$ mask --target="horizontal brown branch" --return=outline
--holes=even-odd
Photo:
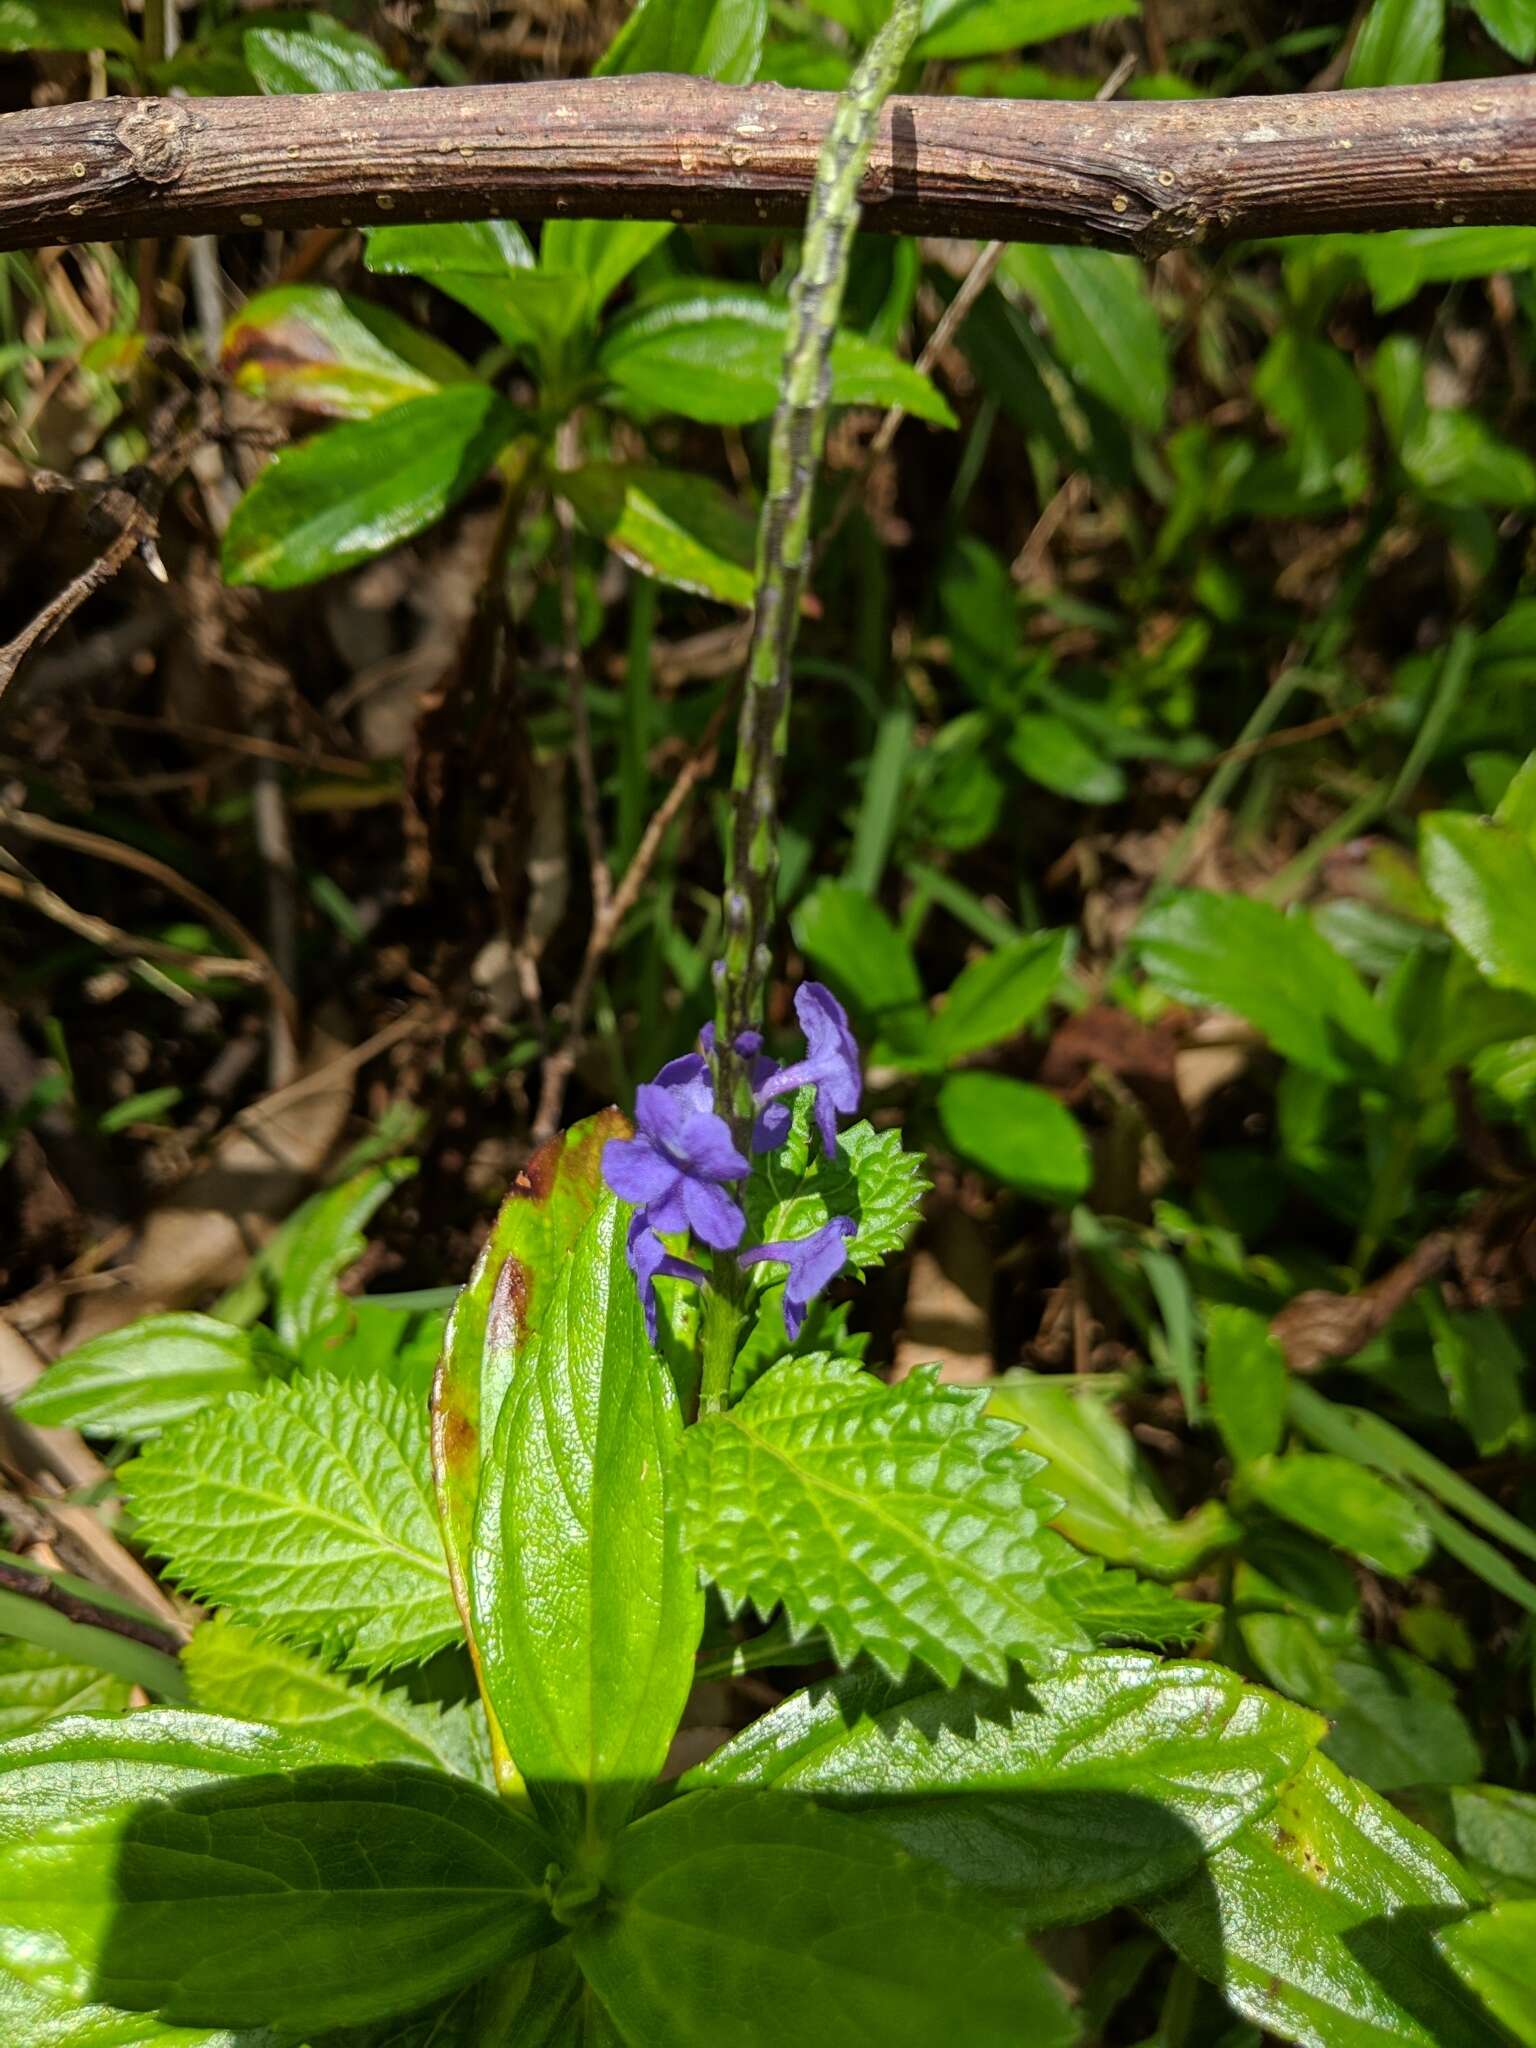
[[[131,236],[480,218],[619,217],[736,225],[790,225],[802,218],[833,96],[767,86],[735,88],[673,75],[500,86],[177,101],[106,99],[0,116],[0,249]],[[1536,75],[1405,88],[1192,102],[1076,103],[933,97],[892,100],[867,174],[865,225],[889,231],[1092,244],[1140,253],[1278,234],[1445,224],[1536,223]]]

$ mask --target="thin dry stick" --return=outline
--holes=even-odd
[[[35,648],[45,644],[87,600],[116,576],[145,541],[153,538],[158,525],[157,511],[141,500],[134,505],[118,534],[100,556],[51,599],[13,639],[0,648],[0,698],[4,694],[24,658]]]
[[[229,910],[169,866],[153,856],[102,835],[0,804],[0,826],[37,841],[57,845],[131,869],[182,898],[225,933],[261,969],[288,1028],[298,1038],[298,1019],[293,997],[267,950]]]
[[[92,914],[79,911],[26,872],[9,872],[9,857],[0,848],[0,895],[33,909],[68,930],[111,953],[137,961],[158,961],[199,975],[260,982],[267,978],[259,965],[247,959],[199,954],[129,933]]]
[[[636,904],[670,828],[697,784],[714,771],[720,734],[735,701],[732,695],[717,709],[698,747],[682,766],[670,790],[649,820],[630,862],[599,917],[594,915],[584,956],[570,1000],[566,1039],[544,1062],[539,1103],[531,1132],[535,1143],[541,1143],[554,1134],[560,1123],[566,1088],[584,1044],[587,1019],[599,972],[624,922]]]

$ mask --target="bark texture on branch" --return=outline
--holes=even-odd
[[[836,96],[767,86],[734,88],[677,75],[497,86],[200,100],[106,99],[0,116],[0,249],[147,235],[480,218],[619,217],[746,225],[800,225]],[[900,232],[1094,244],[1144,254],[1257,236],[1424,225],[1536,223],[1536,75],[1401,88],[1194,102],[1091,103],[905,97],[888,102],[861,194],[864,226]]]

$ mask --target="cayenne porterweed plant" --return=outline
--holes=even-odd
[[[1229,1495],[1174,1521],[1106,1404],[1022,1372],[986,1388],[870,1372],[838,1287],[905,1249],[927,1188],[920,1155],[865,1114],[865,1057],[936,1080],[938,1112],[984,1154],[1027,1101],[1046,1150],[1072,1119],[1030,1084],[957,1066],[1056,986],[1068,951],[1060,933],[1007,939],[930,1016],[903,938],[839,884],[818,891],[789,1032],[766,1014],[797,628],[860,189],[876,120],[925,20],[968,12],[897,0],[854,72],[825,147],[787,317],[731,796],[713,1020],[619,1108],[587,1116],[534,1151],[454,1301],[347,1296],[366,1223],[412,1169],[367,1165],[298,1211],[213,1315],[171,1314],[78,1347],[17,1405],[32,1424],[77,1423],[139,1446],[120,1476],[136,1544],[212,1612],[176,1657],[139,1627],[93,1631],[91,1685],[0,1747],[0,2042],[7,2048],[772,2048],[809,2041],[1050,2048],[1092,2039],[1156,1950],[1133,1914],[1178,1957],[1155,2043],[1180,2048],[1207,1984],[1227,2048],[1272,2035],[1325,2048],[1502,2048],[1532,2038],[1519,1969],[1530,1902],[1484,1892],[1500,1854],[1464,1815],[1430,1833],[1380,1795],[1306,1696],[1315,1650],[1361,1667],[1349,1555],[1396,1577],[1416,1571],[1437,1539],[1505,1590],[1527,1584],[1477,1528],[1518,1549],[1529,1533],[1387,1422],[1292,1384],[1234,1235],[1162,1203],[1155,1228],[1072,1213],[1073,1251],[1162,1318],[1160,1364],[1194,1421],[1204,1391],[1233,1474]],[[1322,933],[1262,902],[1163,888],[1133,938],[1150,987],[1245,1014],[1294,1065],[1285,1109],[1318,1176],[1346,1094],[1380,1169],[1357,1212],[1364,1241],[1387,1229],[1414,1184],[1416,1141],[1457,1058],[1531,1023],[1505,999],[1530,971],[1527,934],[1499,912],[1498,877],[1536,871],[1536,770],[1514,768],[1493,817],[1436,812],[1422,820],[1427,885],[1454,939],[1401,957],[1384,1004]],[[499,289],[521,252],[490,229],[460,231],[454,290],[530,333],[551,412],[586,393],[602,293],[595,282],[580,332],[549,322],[547,293]],[[230,561],[283,582],[319,468],[353,461],[342,428],[274,462],[231,528]],[[823,1671],[701,1756],[694,1700],[719,1679]],[[449,377],[435,413],[500,458],[518,426],[488,386]],[[61,1577],[49,1605],[0,1586],[0,1618],[42,1656],[80,1642]],[[1124,1909],[1098,1985],[1063,1988],[1061,1932]],[[1203,1374],[1180,1305],[1175,1238],[1205,1283]],[[645,236],[602,230],[594,278],[613,282]],[[1213,1656],[1165,1657],[1222,1629],[1220,1649],[1275,1678],[1270,1691]],[[1406,1043],[1406,988],[1447,1023]],[[859,1001],[887,1016],[889,1042],[859,1044]],[[1468,1332],[1448,1319],[1435,1336],[1453,1362]],[[1081,1195],[1070,1145],[1053,1193]],[[868,954],[898,966],[878,1001]],[[1477,1871],[1440,1838],[1483,1843]],[[1207,1567],[1203,1601],[1170,1590]],[[422,416],[390,429],[419,452]]]

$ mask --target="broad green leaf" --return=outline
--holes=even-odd
[[[1374,0],[1357,34],[1343,83],[1349,88],[1421,84],[1440,78],[1446,14],[1445,0]]]
[[[262,1261],[274,1285],[274,1322],[280,1341],[293,1352],[333,1320],[342,1303],[337,1282],[365,1252],[364,1227],[399,1185],[417,1172],[414,1160],[396,1160],[363,1171],[307,1200],[286,1223],[278,1241],[268,1248]]]
[[[472,374],[460,357],[386,310],[325,286],[293,285],[278,287],[249,299],[225,329],[220,365],[241,389],[258,397],[339,418],[364,419],[450,383],[468,380]]]
[[[395,1764],[359,1769],[313,1761],[314,1747],[264,1729],[192,1715],[157,1714],[117,1722],[77,1719],[0,1749],[0,1960],[48,1993],[153,2013],[171,2025],[277,2028],[303,2034],[407,2011],[554,1937],[543,1886],[552,1846],[523,1815],[464,1781]]]
[[[274,94],[403,88],[409,81],[385,60],[374,41],[314,14],[305,30],[256,26],[247,29],[241,41],[246,64],[263,93]]]
[[[205,1711],[286,1730],[321,1741],[338,1756],[357,1764],[399,1761],[487,1782],[491,1774],[484,1725],[477,1727],[478,1710],[457,1704],[445,1707],[412,1701],[403,1688],[391,1689],[335,1670],[309,1654],[263,1637],[224,1615],[199,1626],[182,1653],[193,1705]]]
[[[1133,424],[1154,433],[1163,425],[1171,385],[1166,338],[1149,292],[1143,266],[1130,256],[1102,250],[1018,244],[1007,250],[1000,273],[1006,287],[1029,298],[1044,319],[1061,360],[1083,387]]]
[[[914,52],[918,57],[934,59],[984,55],[1047,41],[1099,22],[1139,14],[1141,0],[926,0],[923,12],[923,32]]]
[[[596,463],[557,473],[557,488],[569,501],[586,530],[606,542],[623,561],[658,580],[737,607],[750,608],[755,588],[755,521],[745,509],[717,483],[701,475],[663,468]]]
[[[465,2048],[623,2048],[622,2040],[604,2007],[577,1964],[570,1942],[543,1949],[496,1973],[482,1988],[473,2041]]]
[[[1135,946],[1150,981],[1184,1002],[1237,1012],[1261,1031],[1282,1055],[1329,1079],[1348,1080],[1392,1062],[1395,1050],[1390,1022],[1348,964],[1301,915],[1287,915],[1254,898],[1190,890],[1177,892],[1150,907],[1136,928]]]
[[[595,313],[626,278],[673,231],[670,221],[555,220],[548,222],[542,232],[539,260],[541,270],[583,279],[589,308]]]
[[[499,220],[378,227],[368,230],[365,259],[367,269],[376,274],[416,276],[435,281],[446,275],[496,280],[536,266],[536,255],[524,232],[513,221]]]
[[[254,1395],[242,1395],[168,1431],[125,1469],[124,1478],[144,1548],[169,1560],[170,1576],[201,1599],[225,1606],[240,1620],[368,1671],[418,1661],[460,1637],[460,1626],[433,1511],[426,1414],[389,1384],[333,1381],[319,1376]]]
[[[755,77],[762,50],[768,15],[767,0],[638,0],[631,14],[593,70],[596,75],[682,72],[715,78],[730,84],[749,84]]]
[[[915,1854],[940,1863],[965,1883],[998,1894],[1032,1926],[1084,1920],[1172,1883],[1266,1809],[1324,1732],[1324,1722],[1208,1663],[1165,1663],[1140,1653],[1116,1650],[1069,1658],[1049,1674],[994,1690],[967,1679],[949,1690],[924,1677],[899,1686],[869,1674],[854,1674],[798,1692],[688,1775],[684,1784],[774,1788],[860,1813]]]
[[[1075,1118],[1055,1096],[1035,1085],[992,1073],[966,1072],[948,1075],[938,1093],[938,1113],[948,1140],[962,1156],[1009,1187],[1051,1204],[1068,1204],[1085,1193],[1091,1181],[1091,1165],[1086,1138]]]
[[[1337,485],[1351,497],[1357,496],[1366,476],[1359,460],[1371,426],[1365,391],[1351,359],[1333,345],[1286,328],[1275,338],[1254,371],[1253,390],[1286,431],[1298,458],[1297,485],[1305,493],[1316,493]]]
[[[923,1173],[923,1155],[905,1150],[899,1129],[877,1132],[864,1120],[840,1132],[837,1153],[829,1159],[812,1133],[808,1096],[796,1102],[789,1135],[778,1151],[764,1157],[744,1193],[751,1243],[806,1237],[836,1215],[855,1217],[858,1227],[847,1248],[849,1262],[856,1270],[876,1266],[905,1247],[917,1225],[929,1183]],[[766,1269],[760,1269],[759,1285],[765,1289],[773,1284]]]
[[[1527,1359],[1506,1318],[1497,1309],[1487,1308],[1454,1313],[1445,1309],[1432,1289],[1425,1294],[1425,1313],[1431,1329],[1435,1362],[1453,1409],[1483,1456],[1494,1456],[1508,1448],[1520,1431],[1525,1412],[1522,1389]]]
[[[1494,986],[1536,996],[1536,853],[1527,836],[1509,826],[1457,812],[1428,813],[1420,822],[1420,849],[1424,878],[1451,932]]]
[[[1113,1389],[1097,1378],[1035,1374],[1015,1368],[990,1389],[989,1412],[1020,1427],[1022,1444],[1046,1462],[1046,1484],[1062,1498],[1051,1524],[1078,1547],[1116,1564],[1129,1565],[1162,1578],[1183,1578],[1194,1572],[1211,1552],[1234,1541],[1238,1528],[1218,1502],[1209,1501],[1180,1523],[1169,1514],[1131,1433],[1109,1410]]]
[[[1406,1577],[1422,1567],[1432,1553],[1435,1542],[1419,1509],[1409,1494],[1349,1460],[1326,1453],[1298,1452],[1286,1456],[1261,1459],[1244,1469],[1243,1487],[1267,1509],[1391,1576]]]
[[[967,1669],[999,1683],[1011,1658],[1038,1664],[1043,1653],[1085,1645],[1085,1636],[1055,1600],[1048,1582],[1073,1560],[1043,1527],[1057,1503],[1034,1482],[1039,1461],[1013,1448],[1014,1429],[984,1416],[985,1392],[940,1385],[928,1370],[889,1387],[851,1362],[815,1356],[786,1359],[761,1377],[732,1409],[694,1424],[685,1441],[687,1549],[734,1614],[750,1601],[764,1616],[781,1603],[795,1634],[821,1627],[843,1665],[864,1650],[892,1675],[902,1676],[915,1656],[949,1683]]]
[[[1447,1851],[1382,1800],[1314,1753],[1266,1817],[1251,1824],[1176,1888],[1140,1908],[1160,1934],[1256,2026],[1312,2048],[1489,2048],[1508,2048],[1437,1958],[1432,1929],[1460,1918],[1476,1900],[1475,1889]]]
[[[935,1057],[947,1061],[998,1044],[1022,1032],[1039,1017],[1058,990],[1071,954],[1075,934],[1064,931],[1031,934],[999,947],[964,968],[951,986],[944,1004],[932,1022],[930,1037]]]
[[[1530,1559],[1536,1560],[1536,1530],[1500,1506],[1392,1424],[1371,1411],[1333,1402],[1293,1378],[1287,1396],[1292,1419],[1303,1433],[1326,1450],[1420,1487],[1464,1518]]]
[[[1123,769],[1093,746],[1076,724],[1054,712],[1023,711],[1011,719],[1007,740],[1008,757],[1023,775],[1049,790],[1083,804],[1114,803],[1126,794],[1127,784]]]
[[[790,319],[788,304],[757,291],[693,289],[642,305],[607,331],[597,355],[598,367],[620,390],[652,407],[709,423],[741,424],[769,417],[776,405]],[[843,330],[835,339],[831,354],[832,399],[837,404],[900,405],[912,415],[947,425],[955,424],[953,413],[928,379],[889,350],[859,334]]]
[[[630,1209],[605,1195],[561,1266],[531,1355],[520,1358],[501,1410],[492,1462],[483,1472],[471,1572],[471,1601],[482,1673],[492,1711],[538,1806],[566,1840],[592,1850],[621,1826],[635,1799],[660,1771],[690,1688],[704,1614],[695,1561],[682,1545],[679,1453],[684,1427],[672,1375],[649,1343],[624,1244]]]
[[[878,903],[864,891],[827,878],[806,896],[793,916],[795,943],[839,996],[876,1031],[903,1063],[928,1061],[928,1022],[921,978],[910,945]]]
[[[51,1720],[72,1713],[118,1711],[127,1708],[131,1692],[129,1681],[74,1662],[56,1651],[13,1638],[0,1638],[0,1742],[29,1732]]]
[[[1334,1724],[1323,1748],[1341,1768],[1383,1792],[1417,1785],[1458,1784],[1478,1777],[1482,1759],[1469,1727],[1456,1706],[1454,1686],[1420,1660],[1394,1647],[1361,1645],[1336,1660],[1331,1675],[1339,1703],[1327,1702]]]
[[[1409,301],[1424,285],[1528,269],[1536,260],[1536,232],[1518,227],[1400,229],[1374,235],[1327,237],[1328,254],[1347,255],[1360,265],[1378,311],[1392,311]]]
[[[128,2013],[98,2004],[87,2004],[52,1994],[0,1967],[0,2038],[24,2048],[285,2048],[265,2028],[258,2033],[169,2027],[147,2015]]]
[[[1502,1902],[1486,1912],[1474,1914],[1444,1930],[1439,1937],[1440,1948],[1461,1981],[1524,2048],[1536,2048],[1536,1901]]]
[[[1266,1319],[1253,1310],[1219,1302],[1206,1308],[1205,1374],[1211,1414],[1231,1456],[1240,1462],[1266,1457],[1280,1449],[1284,1433],[1288,1380],[1284,1351],[1270,1334]]]
[[[531,1353],[555,1293],[558,1277],[602,1194],[601,1155],[607,1141],[628,1136],[632,1127],[619,1111],[606,1109],[540,1146],[518,1175],[449,1319],[432,1394],[432,1458],[439,1519],[456,1598],[478,1667],[469,1585],[475,1520],[497,1422],[518,1361]]]
[[[1471,0],[1473,11],[1491,36],[1520,61],[1530,63],[1536,59],[1536,0]]]
[[[138,1440],[203,1411],[236,1392],[255,1392],[289,1365],[288,1356],[268,1331],[260,1328],[243,1329],[209,1316],[185,1311],[143,1318],[90,1340],[57,1360],[12,1404],[19,1415],[40,1426],[74,1428],[85,1434]]]
[[[236,506],[223,542],[223,567],[228,582],[286,589],[312,582],[385,552],[429,526],[479,482],[498,453],[518,432],[520,415],[487,386],[471,381],[411,399],[371,419],[347,423],[277,453]]]
[[[44,50],[90,51],[98,48],[119,56],[137,57],[141,49],[116,0],[0,0],[0,49],[9,51]]]
[[[1048,1972],[1007,1912],[976,1892],[965,1892],[860,1821],[775,1792],[704,1790],[649,1815],[624,1832],[608,1864],[606,1910],[579,1926],[572,1937],[577,1958],[628,2041],[695,2047],[728,2041],[740,2048],[769,2048],[827,2038],[830,2019],[837,2041],[913,2048],[952,2038],[971,2048],[1066,2048],[1076,2027]]]
[[[1445,1837],[1469,1871],[1493,1898],[1536,1899],[1536,1795],[1497,1785],[1467,1784],[1413,1802],[1415,1810],[1427,1805],[1435,1832]]]

